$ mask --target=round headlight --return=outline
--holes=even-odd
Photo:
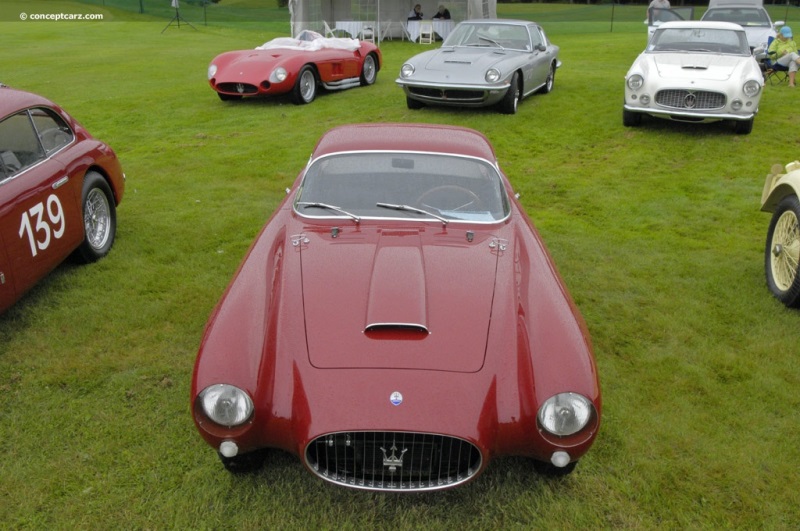
[[[638,74],[635,74],[628,77],[626,81],[628,87],[632,90],[638,90],[643,86],[644,80],[642,76]]]
[[[285,80],[287,76],[287,71],[282,67],[277,67],[272,73],[270,77],[270,82],[281,82]]]
[[[210,419],[219,425],[230,427],[242,424],[248,420],[253,413],[254,407],[251,399],[245,392],[235,386],[224,384],[217,384],[208,387],[201,392],[199,396],[203,410]]]
[[[489,83],[495,83],[499,80],[501,76],[499,71],[497,69],[491,68],[486,72],[485,76],[485,80]]]
[[[550,433],[560,436],[567,436],[577,433],[586,426],[592,415],[593,407],[590,401],[582,395],[570,392],[556,395],[546,400],[539,410],[538,419],[541,426]]]
[[[761,90],[761,86],[759,82],[755,80],[750,80],[745,83],[743,87],[743,91],[747,97],[753,97],[757,95]]]
[[[212,79],[215,75],[217,71],[217,67],[215,64],[211,64],[208,68],[208,80]]]
[[[400,73],[401,77],[406,78],[411,77],[415,71],[415,70],[414,66],[408,63],[406,63],[402,65]]]

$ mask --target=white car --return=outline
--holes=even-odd
[[[643,114],[688,122],[703,122],[723,120],[734,120],[736,134],[750,134],[758,110],[763,84],[763,76],[758,64],[750,52],[745,32],[740,25],[722,22],[684,21],[680,22],[667,22],[659,26],[642,54],[637,57],[625,77],[625,92],[623,114],[623,124],[630,127],[640,125]]]
[[[744,28],[751,51],[759,56],[765,53],[770,39],[776,37],[776,28],[784,25],[784,21],[777,21],[773,23],[768,13],[763,6],[763,0],[710,0],[708,9],[700,19],[706,21],[722,21],[736,23]]]
[[[768,288],[775,297],[788,307],[800,307],[800,199],[800,161],[794,161],[783,167],[779,164],[772,167],[771,172],[767,176],[761,199],[761,211],[773,213],[768,229],[765,252],[765,270]]]

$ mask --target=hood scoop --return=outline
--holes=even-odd
[[[425,273],[420,236],[417,231],[386,231],[381,235],[375,254],[368,293],[365,332],[398,331],[407,331],[413,333],[428,333],[427,314],[427,302],[425,282]]]
[[[683,69],[696,70],[707,70],[708,68],[707,66],[697,65],[683,65],[682,67]]]

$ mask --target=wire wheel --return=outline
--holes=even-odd
[[[800,222],[798,218],[800,214],[800,204],[796,196],[789,196],[780,202],[771,222],[768,233],[765,264],[768,285],[773,294],[787,306],[796,306],[800,301]]]
[[[84,212],[84,216],[85,234],[87,242],[92,248],[99,250],[103,248],[108,241],[111,231],[111,217],[108,199],[101,189],[97,188],[93,188],[89,193],[86,200]]]

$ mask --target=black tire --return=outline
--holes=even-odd
[[[544,86],[538,92],[542,94],[547,94],[553,91],[556,71],[556,64],[552,63],[549,70]]]
[[[422,109],[425,105],[425,104],[408,96],[406,96],[406,100],[407,106],[408,109],[415,110]]]
[[[800,307],[800,202],[796,195],[790,195],[780,201],[772,217],[768,230],[765,249],[765,271],[768,288],[775,297],[788,307]]]
[[[84,240],[76,251],[76,256],[85,263],[94,262],[107,255],[111,249],[115,240],[116,226],[116,203],[110,187],[106,180],[99,173],[91,171],[85,175],[82,191],[82,213],[84,224]]]
[[[221,93],[217,93],[220,100],[225,101],[234,101],[241,100],[244,96],[234,95],[225,94]]]
[[[623,125],[627,127],[635,127],[640,125],[642,121],[642,114],[630,111],[623,109]]]
[[[564,467],[557,467],[551,463],[542,461],[534,460],[534,469],[538,474],[552,478],[563,477],[573,472],[578,462],[576,461],[571,462]]]
[[[362,66],[362,69],[360,77],[360,82],[361,86],[368,86],[374,84],[376,80],[378,70],[376,57],[373,53],[369,53],[366,57]]]
[[[507,92],[500,104],[501,110],[504,114],[509,114],[511,115],[516,114],[520,98],[519,75],[516,71],[511,79],[511,83]]]
[[[315,99],[317,92],[317,78],[313,67],[306,65],[300,70],[292,92],[292,99],[295,104],[306,104],[310,103]]]
[[[751,120],[741,121],[735,121],[734,129],[735,133],[743,135],[750,134],[753,128],[754,118],[749,119]]]
[[[231,457],[226,457],[218,453],[218,455],[225,469],[234,474],[247,474],[257,471],[262,468],[266,457],[266,451],[261,450],[247,453]]]

